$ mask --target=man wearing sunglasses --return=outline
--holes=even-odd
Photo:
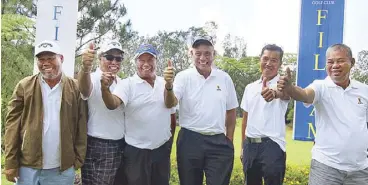
[[[136,63],[137,73],[133,76],[123,80],[118,85],[113,92],[108,88],[114,79],[109,76],[105,76],[102,80],[102,89],[103,99],[107,107],[112,110],[123,106],[126,117],[126,132],[125,139],[127,144],[124,150],[124,171],[129,185],[169,185],[170,165],[170,154],[172,141],[172,137],[174,130],[170,131],[170,126],[175,124],[175,108],[171,107],[167,108],[164,102],[164,98],[165,82],[163,78],[156,75],[157,59],[157,52],[153,46],[149,44],[144,44],[139,47],[134,58]]]
[[[100,81],[103,75],[115,77],[109,89],[114,90],[120,79],[117,75],[121,67],[124,52],[120,43],[116,41],[111,41],[102,47],[99,55],[99,66],[94,73],[92,72],[93,62],[95,55],[94,45],[90,44],[89,48],[82,54],[82,67],[78,75],[78,81],[82,97],[88,101],[89,112],[88,125],[88,143],[85,163],[82,168],[82,181],[84,185],[111,185],[114,183],[115,175],[122,162],[122,154],[124,131],[124,115],[122,109],[111,110],[107,109],[102,99],[101,88],[101,83]]]
[[[177,144],[177,158],[179,177],[181,185],[203,185],[204,173],[206,177],[206,184],[228,185],[230,180],[233,164],[234,155],[233,136],[235,128],[236,118],[236,108],[238,104],[236,93],[233,82],[229,75],[213,66],[215,52],[212,39],[208,37],[199,37],[193,42],[191,51],[194,67],[183,71],[178,74],[173,82],[174,75],[173,68],[169,66],[165,69],[164,74],[166,82],[166,92],[165,100],[166,106],[171,106],[176,105],[179,101],[179,113],[181,130],[178,135]]]

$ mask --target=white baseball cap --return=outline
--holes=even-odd
[[[110,50],[115,49],[120,50],[123,54],[124,52],[120,43],[120,42],[113,40],[111,41],[106,44],[102,46],[100,51],[103,53],[104,53]]]
[[[36,56],[41,53],[44,52],[51,52],[57,54],[61,54],[61,50],[58,44],[52,41],[46,40],[43,41],[39,43],[39,44],[35,46],[35,56]]]

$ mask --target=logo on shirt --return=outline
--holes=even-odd
[[[363,104],[363,102],[362,102],[360,97],[358,97],[358,104]]]
[[[217,89],[215,90],[220,91],[221,91],[221,89],[219,85],[217,85]]]

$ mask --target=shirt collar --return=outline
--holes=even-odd
[[[209,77],[213,77],[217,76],[217,70],[219,69],[212,67],[211,68],[211,72],[209,76]],[[192,69],[194,73],[198,76],[204,76],[200,74],[195,66],[192,68]]]
[[[43,77],[41,73],[40,74],[40,81],[43,83],[47,83]],[[63,72],[62,75],[59,81],[56,85],[61,83],[62,82],[65,75],[64,74]]]
[[[133,78],[133,80],[137,83],[143,83],[146,81],[144,80],[140,77],[139,77],[137,73],[135,73],[132,78]],[[155,82],[157,78],[158,78],[156,74],[155,80]]]
[[[332,81],[332,80],[330,76],[328,76],[325,78],[326,84],[327,86],[332,88],[337,87],[341,87],[337,85]],[[350,89],[350,88],[354,89],[358,89],[358,84],[355,82],[357,81],[355,81],[350,78],[350,83],[346,89]]]
[[[279,81],[280,75],[278,74],[267,83],[272,84],[277,83],[278,79]],[[260,83],[258,84],[262,83],[263,79],[262,75],[261,77],[258,81],[257,79],[257,83]]]

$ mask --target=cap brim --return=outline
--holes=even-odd
[[[46,50],[45,51],[41,51],[37,53],[35,53],[36,58],[39,54],[46,52],[53,53],[57,55],[60,54],[54,51],[50,51]]]
[[[124,55],[124,51],[122,49],[118,48],[110,48],[102,52],[105,53],[111,50],[117,50],[123,53]]]
[[[151,55],[156,58],[157,58],[157,55],[154,54],[150,52],[146,51],[147,52],[137,53],[134,58],[136,59],[140,57],[142,55],[146,53]]]
[[[201,44],[203,44],[213,46],[212,42],[208,40],[204,39],[197,39],[199,40],[195,40],[192,45],[193,48],[194,46],[194,48],[200,45]]]

